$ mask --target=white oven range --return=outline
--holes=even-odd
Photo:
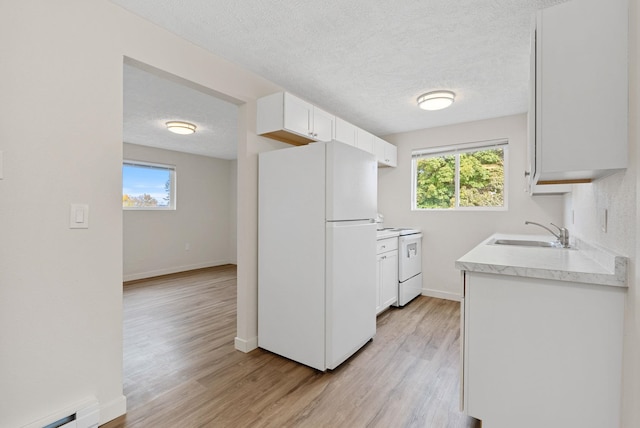
[[[400,232],[398,247],[398,267],[399,271],[398,300],[394,306],[404,306],[416,297],[422,293],[422,268],[421,264],[422,258],[422,234],[420,230],[409,228],[397,228],[392,230]]]

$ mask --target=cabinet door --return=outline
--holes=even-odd
[[[397,165],[397,147],[385,141],[384,148],[384,163],[389,166],[394,167],[398,166]]]
[[[627,127],[628,109],[628,75],[627,44],[628,0],[582,0],[562,3],[539,11],[537,34],[537,80],[538,102],[536,120],[539,124],[536,137],[540,147],[537,151],[540,180],[545,181],[596,178],[607,170],[616,170],[627,166],[628,148]]]
[[[385,150],[387,142],[382,139],[378,137],[374,137],[375,143],[375,153],[376,159],[379,165],[386,165],[385,158]]]
[[[284,128],[291,131],[307,137],[311,137],[311,123],[313,112],[313,106],[310,104],[288,93],[284,93]]]
[[[625,290],[619,288],[541,279],[467,272],[465,298],[465,373],[464,382],[467,414],[482,420],[488,426],[517,427],[620,427],[619,417],[624,305]]]
[[[387,143],[387,147],[386,145],[385,148],[384,152],[385,158],[389,159],[388,163],[390,167],[391,166],[394,167],[398,166],[398,148],[392,144]]]
[[[398,250],[383,253],[382,266],[382,270],[381,289],[380,293],[381,307],[386,308],[396,302],[398,298]]]
[[[378,137],[375,137],[375,154],[379,165],[397,167],[397,147]]]
[[[336,140],[349,145],[356,146],[356,133],[357,127],[346,121],[336,116],[335,123],[335,140]]]
[[[380,313],[382,309],[381,300],[381,295],[382,283],[384,275],[383,273],[384,257],[382,254],[378,254],[377,257],[376,283],[376,314]]]
[[[335,117],[329,113],[314,106],[313,111],[313,134],[312,136],[314,140],[324,142],[333,140],[334,136],[334,131]]]
[[[370,153],[375,154],[375,136],[372,134],[360,128],[357,128],[357,147],[361,149]]]
[[[527,170],[525,170],[526,190],[532,195],[534,185],[538,178],[536,160],[537,136],[536,125],[536,117],[539,114],[536,109],[538,105],[536,97],[538,93],[537,89],[536,78],[538,72],[536,68],[537,64],[536,57],[537,57],[536,46],[537,31],[534,29],[531,36],[530,47],[529,104],[529,108],[527,120],[528,133],[527,156]]]

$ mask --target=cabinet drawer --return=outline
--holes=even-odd
[[[380,254],[388,251],[397,250],[398,248],[398,240],[395,236],[394,238],[388,238],[380,240],[377,241],[377,254]]]

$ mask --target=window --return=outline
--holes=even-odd
[[[175,166],[157,164],[135,161],[124,161],[122,173],[123,183],[123,194],[122,199],[123,209],[166,210],[175,209]]]
[[[502,210],[507,208],[506,191],[506,177],[508,153],[508,141],[500,140],[418,150],[412,152],[412,210],[452,209],[465,209]]]

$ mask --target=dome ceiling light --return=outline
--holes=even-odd
[[[165,123],[168,130],[172,132],[177,134],[186,135],[195,133],[196,129],[196,125],[187,122],[179,121],[170,121]]]
[[[455,97],[455,93],[451,91],[443,90],[437,90],[439,91],[434,91],[423,94],[417,98],[417,103],[420,108],[426,110],[440,110],[448,107],[453,104]]]

